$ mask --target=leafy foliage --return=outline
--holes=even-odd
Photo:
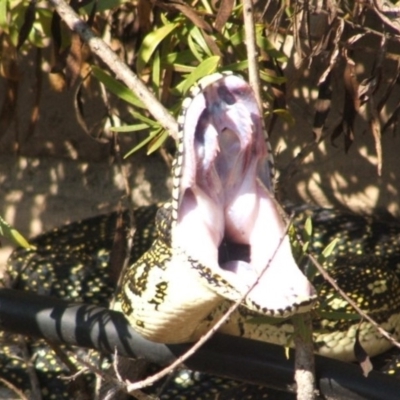
[[[5,237],[9,239],[14,242],[17,246],[20,246],[29,249],[34,249],[34,247],[30,245],[26,239],[15,229],[8,224],[1,216],[0,219],[0,235]]]
[[[293,87],[305,69],[316,67],[319,71],[314,80],[319,93],[315,109],[313,132],[317,141],[325,139],[327,132],[326,120],[330,113],[332,97],[341,90],[345,92],[342,117],[328,133],[333,143],[343,135],[347,151],[355,139],[354,132],[355,119],[365,108],[370,131],[375,141],[378,173],[380,173],[383,159],[380,141],[383,132],[391,127],[396,128],[400,106],[395,106],[393,113],[386,117],[385,102],[397,86],[399,71],[391,77],[389,84],[383,85],[382,73],[389,58],[388,47],[398,40],[396,36],[400,31],[400,25],[390,16],[397,11],[378,1],[371,7],[345,2],[332,2],[324,9],[315,8],[307,3],[258,1],[256,39],[259,50],[260,75],[268,90],[264,94],[270,118],[268,128],[272,133],[276,118],[281,117],[290,123],[294,123],[286,106],[286,78],[282,72],[289,59],[277,46],[293,39],[294,56],[298,58],[298,74],[289,77],[289,84]],[[176,115],[181,98],[197,79],[218,69],[227,69],[245,73],[248,63],[244,41],[241,1],[235,0],[220,0],[184,1],[110,0],[99,2],[88,0],[72,0],[71,5],[97,32],[109,35],[119,44],[127,61],[141,79],[151,87],[158,99]],[[53,60],[47,60],[52,66],[51,71],[62,75],[67,87],[82,79],[90,79],[83,73],[85,64],[93,65],[93,76],[106,86],[108,90],[144,113],[134,95],[114,79],[106,76],[101,66],[96,66],[78,37],[66,29],[57,14],[51,11],[46,1],[5,0],[0,3],[0,25],[2,44],[1,70],[3,76],[15,78],[16,53],[32,47],[41,48],[51,44],[53,48]],[[133,117],[129,122],[122,119],[117,110],[112,110],[120,124],[131,126],[123,132],[147,130],[148,151],[157,149],[167,135],[158,125],[140,121]],[[359,61],[355,56],[358,46],[375,41],[370,47],[375,54],[373,65],[364,67],[364,77],[359,74]],[[342,87],[332,87],[333,74],[343,74]],[[9,108],[14,105],[11,97],[10,104],[3,104]],[[122,132],[120,127],[114,131]]]
[[[392,112],[388,113],[386,103],[399,84],[400,58],[393,49],[399,40],[400,27],[396,18],[396,9],[379,1],[367,6],[361,3],[333,1],[322,10],[306,2],[273,2],[257,1],[256,6],[256,40],[259,50],[258,61],[263,82],[268,131],[273,134],[277,118],[282,118],[290,124],[295,123],[285,104],[291,88],[299,86],[299,80],[308,70],[317,71],[309,82],[318,93],[310,138],[318,142],[329,138],[335,146],[339,137],[343,138],[346,152],[355,140],[365,140],[355,136],[354,129],[357,117],[363,113],[368,124],[368,131],[374,139],[377,158],[377,172],[381,171],[383,160],[381,140],[384,131],[397,129],[400,107],[398,98]],[[232,70],[245,74],[248,64],[242,19],[242,6],[239,0],[213,0],[191,1],[106,0],[99,2],[91,0],[72,0],[70,4],[100,36],[106,36],[139,77],[152,89],[158,99],[176,116],[180,102],[192,83],[203,76],[218,70]],[[125,104],[126,113],[122,114],[117,107],[110,106],[102,127],[111,125],[113,132],[124,135],[129,132],[141,139],[126,155],[146,146],[148,153],[157,150],[168,136],[158,122],[152,119],[137,97],[93,59],[77,34],[70,32],[45,0],[2,0],[0,4],[0,74],[6,81],[5,95],[0,112],[0,136],[7,130],[16,111],[19,72],[19,56],[35,48],[39,50],[51,47],[52,52],[38,52],[35,69],[38,76],[42,73],[44,63],[49,65],[50,74],[57,75],[62,82],[61,88],[76,86],[76,114],[83,114],[82,95],[88,88],[87,82],[93,78],[106,87],[111,98],[121,99]],[[41,93],[38,77],[29,130],[31,134],[36,123]],[[341,112],[334,126],[327,126],[334,96],[343,99],[336,103]],[[357,56],[360,51],[371,53],[371,64],[366,63]],[[288,74],[285,69],[292,59],[296,59],[294,73]],[[103,131],[96,136],[86,129],[96,139],[111,140]],[[385,76],[389,63],[394,72]],[[292,46],[289,51],[283,49],[290,42]],[[280,182],[286,182],[283,174]]]

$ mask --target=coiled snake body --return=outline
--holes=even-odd
[[[316,298],[313,288],[298,268],[291,253],[288,237],[284,237],[284,225],[271,194],[271,166],[263,133],[261,117],[253,94],[248,84],[237,76],[215,74],[200,81],[188,99],[184,101],[180,124],[182,136],[179,143],[174,170],[174,185],[171,203],[161,209],[157,222],[159,234],[151,248],[126,273],[120,294],[121,308],[135,329],[150,340],[171,343],[195,340],[213,326],[227,310],[233,301],[237,301],[256,280],[260,276],[258,281],[239,307],[220,330],[225,333],[286,345],[290,344],[293,326],[282,318],[312,309]],[[387,330],[398,334],[399,324],[398,308],[400,300],[395,297],[388,302],[388,293],[395,293],[399,284],[396,279],[371,280],[366,269],[360,276],[356,263],[364,262],[347,260],[345,267],[336,266],[335,278],[344,273],[350,280],[352,287],[356,281],[365,297],[357,296],[357,301],[369,310]],[[344,334],[335,329],[342,324],[323,322],[316,340],[316,349],[320,354],[353,361],[356,327]],[[391,346],[364,322],[359,341],[372,356]],[[347,305],[336,295],[328,295],[331,291],[325,283],[320,289],[332,309],[342,309]],[[257,314],[281,318],[271,325],[254,323]],[[377,277],[379,273],[376,267],[371,273]]]
[[[398,265],[400,265],[400,224],[396,222],[383,222],[379,220],[331,210],[296,207],[295,225],[300,231],[308,216],[312,217],[314,234],[310,250],[317,253],[335,238],[339,239],[330,261],[329,270],[340,286],[365,310],[384,326],[392,325],[392,333],[397,336],[400,310],[397,301],[400,290]],[[118,217],[116,212],[67,225],[39,236],[30,242],[36,246],[36,250],[17,249],[8,260],[8,271],[12,287],[76,301],[107,306],[114,289],[109,278],[109,257],[113,244],[114,232]],[[360,320],[345,318],[345,314],[355,314],[346,303],[341,301],[333,289],[318,276],[312,279],[321,299],[328,299],[314,319],[314,338],[317,350],[321,345],[326,347],[339,358],[343,358],[343,342],[352,351],[355,332]],[[68,381],[57,379],[61,374],[71,375],[61,363],[56,360],[45,344],[33,342],[30,347],[34,355],[34,365],[44,389],[44,399],[54,399],[73,398],[70,392],[60,392],[61,388],[67,389]],[[135,211],[137,226],[131,257],[132,264],[150,247],[156,237],[154,221],[158,207],[154,206],[140,208]],[[1,371],[0,376],[12,381],[20,388],[29,387],[27,376],[23,373],[27,366],[9,352],[13,349],[4,346],[0,355]],[[379,343],[382,339],[364,322],[360,331],[371,343]],[[292,326],[286,321],[280,325],[272,326],[274,330],[281,330],[282,340],[288,340]],[[339,319],[335,316],[324,318],[317,316],[327,312],[343,313]],[[128,224],[128,212],[124,212],[123,219]],[[221,384],[211,383],[221,389]],[[266,330],[272,327],[263,325]]]
[[[231,75],[216,75],[200,83],[189,100],[184,102],[184,116],[180,123],[185,136],[181,139],[174,169],[174,186],[172,202],[160,208],[153,206],[136,211],[137,229],[132,255],[132,265],[125,274],[118,307],[127,315],[135,329],[152,340],[170,343],[196,339],[214,324],[232,302],[238,300],[261,273],[261,278],[236,312],[222,328],[222,332],[288,345],[293,327],[285,318],[297,312],[304,312],[313,308],[316,298],[313,288],[294,262],[287,236],[274,254],[284,234],[284,226],[271,194],[270,168],[267,148],[263,138],[261,121],[251,89],[242,79]],[[317,253],[336,236],[339,240],[329,265],[332,274],[342,288],[366,311],[395,336],[400,336],[400,290],[398,264],[400,253],[400,226],[396,223],[382,223],[376,220],[325,210],[299,209],[295,225],[301,227],[308,213],[313,217],[314,236],[311,250]],[[10,258],[8,265],[11,287],[87,302],[106,303],[113,292],[108,276],[108,261],[117,214],[110,214],[70,225],[41,236],[34,240],[37,250],[17,250]],[[353,318],[354,311],[318,275],[313,281],[323,307],[315,312],[314,327],[315,350],[322,354],[346,360],[354,359],[353,347],[359,320]],[[369,324],[362,322],[360,333],[361,344],[371,356],[391,347]],[[257,316],[281,317],[273,324],[260,323]],[[327,310],[337,314],[333,317],[326,314]]]

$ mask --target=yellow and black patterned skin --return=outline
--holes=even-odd
[[[375,311],[387,306],[384,311],[379,312],[379,321],[383,323],[399,314],[399,307],[395,300],[400,298],[399,274],[400,256],[400,224],[396,221],[384,221],[331,210],[297,207],[296,227],[301,230],[307,217],[312,216],[314,234],[311,248],[318,254],[334,237],[339,239],[328,267],[340,286],[366,310],[371,310],[371,314],[376,317]],[[118,214],[112,213],[67,225],[39,236],[31,241],[38,249],[34,250],[17,249],[10,258],[7,267],[12,287],[76,301],[83,301],[107,306],[114,289],[108,276],[108,264]],[[30,355],[34,355],[34,366],[42,389],[43,399],[57,400],[74,398],[74,389],[69,382],[61,377],[71,375],[71,371],[54,354],[44,341],[28,341]],[[232,386],[241,384],[197,374],[190,379],[191,384],[181,382],[181,377],[169,392],[163,394],[160,399],[196,398],[203,399],[216,391],[227,391],[231,399],[242,399],[242,391],[236,392],[236,398],[232,393]],[[0,355],[0,377],[10,381],[22,390],[30,390],[26,366],[20,359],[19,347],[8,339],[7,344],[3,346]],[[146,208],[140,208],[136,211],[137,231],[131,257],[132,262],[138,259],[151,245],[156,236],[154,220],[158,207],[154,205]],[[314,327],[342,337],[342,342],[358,324],[359,320],[319,318],[315,313]],[[354,314],[346,303],[340,302],[333,290],[316,275],[313,282],[318,290],[321,300],[331,298],[324,307],[322,311],[337,311]],[[386,368],[389,374],[397,375],[395,358]],[[316,347],[324,338],[316,332]],[[339,340],[334,348],[340,353],[341,346]],[[128,221],[128,212],[123,212],[124,221]],[[86,391],[94,390],[89,383]],[[370,340],[375,342],[375,335],[371,335]],[[258,391],[260,397],[265,392]],[[391,332],[398,335],[396,330]]]

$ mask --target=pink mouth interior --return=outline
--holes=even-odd
[[[267,310],[284,310],[309,299],[313,294],[313,288],[295,264],[282,219],[269,191],[271,186],[266,147],[258,108],[250,87],[238,77],[228,76],[206,87],[203,92],[196,96],[187,111],[185,126],[185,150],[178,221],[173,238],[175,244],[205,265],[218,272],[241,292],[245,291],[259,279],[249,295],[250,299]]]

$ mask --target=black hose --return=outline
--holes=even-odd
[[[103,352],[112,353],[117,350],[119,354],[130,357],[141,356],[161,365],[166,365],[187,350],[191,344],[167,345],[150,342],[135,332],[121,313],[90,305],[69,303],[60,299],[41,296],[32,293],[7,289],[0,289],[0,329],[9,332],[43,338],[55,343],[65,343],[82,347],[98,349]],[[220,334],[216,334],[191,357],[185,364],[191,369],[276,388],[280,390],[293,391],[294,359],[292,351],[288,360],[281,346]],[[400,396],[400,381],[378,372],[371,372],[366,379],[358,366],[322,357],[316,355],[316,376],[319,390],[326,398],[356,400],[364,399],[377,400],[398,400]]]

